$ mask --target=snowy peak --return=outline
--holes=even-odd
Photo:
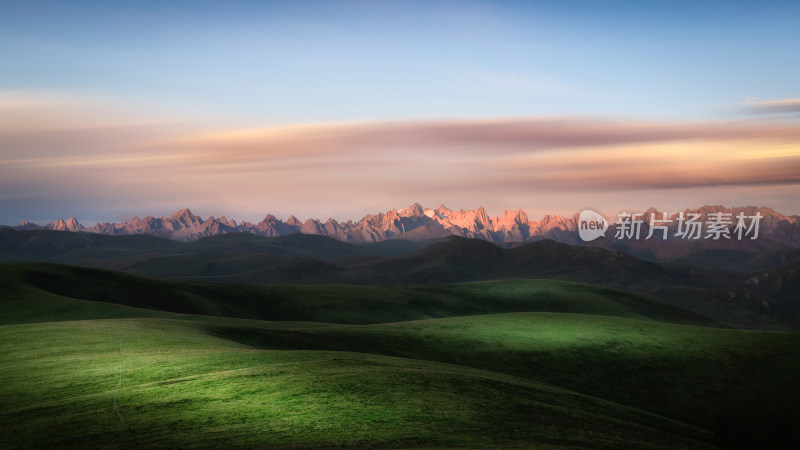
[[[66,220],[59,219],[52,225],[52,229],[56,231],[71,231],[75,232],[84,230],[84,228],[73,216]]]
[[[186,228],[197,226],[203,223],[203,220],[198,216],[193,215],[189,209],[182,209],[171,214],[167,219],[169,221],[176,225],[180,225]],[[213,220],[212,216],[209,220]]]
[[[290,215],[286,222],[289,226],[298,227],[299,227],[303,225],[294,215]]]
[[[181,209],[165,217],[148,216],[142,219],[138,217],[119,223],[101,223],[89,228],[84,227],[74,217],[59,220],[44,227],[25,222],[16,229],[49,229],[63,231],[90,232],[117,235],[145,233],[177,240],[189,241],[213,235],[231,233],[250,233],[262,236],[273,237],[299,233],[322,235],[347,242],[360,243],[376,242],[391,239],[407,239],[414,240],[435,239],[450,235],[481,239],[498,244],[517,244],[545,238],[571,244],[581,244],[578,234],[578,213],[571,216],[546,215],[539,220],[530,220],[524,210],[507,210],[498,217],[490,217],[483,205],[474,210],[453,211],[442,204],[434,210],[415,203],[407,207],[367,215],[357,221],[339,222],[331,218],[324,222],[311,218],[303,222],[291,215],[284,221],[269,213],[257,225],[244,221],[238,223],[232,219],[212,216],[204,220],[187,209]],[[709,216],[720,212],[730,214],[733,220],[741,212],[748,216],[762,215],[760,235],[781,245],[800,247],[800,217],[783,215],[769,208],[752,206],[729,208],[717,205],[706,205],[692,210],[684,210],[683,214],[700,214],[705,222]],[[649,207],[642,215],[645,232],[650,229],[650,212],[660,221],[664,211]],[[653,240],[643,240],[624,244],[650,249],[661,244]],[[671,230],[677,226],[680,211],[670,211],[668,219],[672,219]],[[607,217],[613,224],[616,217]]]
[[[397,211],[401,217],[419,217],[424,215],[424,208],[418,203],[414,203],[408,207]]]
[[[498,219],[496,227],[502,229],[509,229],[515,226],[524,225],[528,225],[529,220],[527,214],[522,210],[520,209],[516,211],[510,210],[506,210],[504,214]]]

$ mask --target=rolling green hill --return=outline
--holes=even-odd
[[[108,260],[143,255],[154,257],[160,256],[202,254],[206,253],[225,254],[272,255],[289,257],[306,256],[331,259],[358,256],[397,256],[417,251],[430,245],[433,241],[416,241],[392,240],[369,244],[351,244],[323,236],[304,234],[294,234],[277,237],[264,237],[246,233],[216,235],[190,242],[178,242],[145,234],[115,236],[91,233],[45,230],[16,230],[6,227],[0,227],[0,262],[29,261],[45,261],[67,263],[83,262],[96,265]]]
[[[362,324],[517,311],[546,311],[596,314],[703,325],[717,325],[712,320],[643,295],[606,287],[552,280],[515,280],[444,285],[393,286],[321,285],[230,285],[197,281],[148,278],[124,273],[48,263],[12,263],[0,265],[0,285],[7,294],[1,310],[9,310],[0,319],[0,323],[21,323],[18,314],[31,312],[29,320],[41,320],[41,313],[35,308],[38,303],[52,298],[109,303],[161,311],[271,320],[294,320]],[[70,320],[84,314],[85,306],[81,306],[76,314],[62,305],[62,320]],[[60,320],[56,314],[48,320]]]
[[[33,447],[252,447],[499,446],[643,448],[709,448],[710,434],[691,426],[631,408],[517,377],[441,363],[348,352],[262,350],[216,337],[204,331],[203,321],[156,319],[117,319],[0,326],[0,395],[5,400],[0,408],[0,436],[4,448]]]
[[[458,364],[536,380],[639,408],[697,425],[718,434],[718,443],[727,447],[764,448],[786,448],[793,442],[800,442],[800,431],[795,426],[800,420],[800,388],[795,381],[800,374],[800,333],[742,331],[658,323],[653,321],[592,315],[553,313],[514,313],[494,315],[461,317],[376,325],[274,331],[243,327],[218,327],[215,334],[262,348],[346,350]]]
[[[355,447],[505,446],[623,448],[795,448],[800,444],[799,411],[800,333],[724,329],[704,317],[639,294],[614,288],[552,280],[509,280],[440,285],[384,286],[324,285],[229,285],[196,281],[159,279],[81,267],[44,263],[0,264],[0,436],[4,447],[291,447],[332,446]]]

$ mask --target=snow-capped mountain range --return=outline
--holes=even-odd
[[[499,217],[490,217],[482,206],[472,210],[452,210],[442,205],[434,209],[424,207],[416,203],[408,207],[366,216],[357,221],[339,222],[333,219],[326,220],[308,219],[302,222],[292,215],[284,221],[270,214],[258,223],[240,222],[224,217],[203,219],[186,208],[167,216],[135,218],[118,223],[99,223],[90,227],[83,226],[73,217],[42,226],[25,221],[14,229],[46,229],[114,235],[147,234],[183,241],[189,241],[214,235],[232,233],[249,233],[270,237],[299,233],[321,235],[351,243],[367,243],[393,239],[422,240],[439,238],[451,235],[482,239],[497,244],[513,244],[533,241],[546,238],[569,244],[581,243],[578,233],[578,214],[571,216],[546,215],[539,220],[531,220],[523,210],[509,210]],[[769,208],[751,206],[730,208],[706,205],[683,213],[698,213],[704,222],[710,214],[721,212],[736,216],[740,211],[750,216],[760,212],[760,248],[769,248],[771,243],[800,248],[800,217],[783,215]],[[660,219],[662,214],[652,207],[642,214],[645,232],[652,212]],[[601,239],[595,245],[603,246],[613,240],[613,232],[609,232],[605,240]],[[671,230],[675,230],[678,213],[668,216],[674,221],[669,225]],[[641,237],[640,243],[628,242],[634,246],[649,242]]]

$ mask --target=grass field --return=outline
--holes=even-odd
[[[520,378],[455,365],[350,352],[259,350],[208,334],[204,320],[146,319],[112,319],[3,326],[0,330],[2,372],[0,394],[5,400],[0,419],[4,447],[68,445],[80,446],[174,446],[443,445],[517,445],[535,443],[557,446],[598,445],[668,448],[676,444],[700,448],[709,436],[700,430],[641,411]],[[113,401],[120,368],[120,342],[122,350],[122,382],[117,401],[124,424],[114,412]],[[306,326],[302,324],[278,324],[280,328]]]
[[[110,303],[137,307],[136,311],[127,309],[120,318],[151,314],[139,307],[172,312],[273,320],[294,320],[359,324],[379,323],[504,312],[541,311],[595,314],[702,325],[716,325],[710,319],[664,303],[645,295],[600,286],[553,280],[517,280],[439,285],[404,286],[319,285],[234,285],[184,280],[157,279],[116,272],[55,264],[31,263],[0,264],[0,284],[5,292],[0,323],[109,317],[121,309],[108,309]]]
[[[705,326],[712,322],[638,294],[575,283],[529,280],[417,287],[298,287],[228,286],[194,282],[157,280],[105,272],[82,272],[66,266],[0,265],[0,318],[0,440],[5,448],[69,446],[74,447],[343,447],[518,446],[544,448],[794,448],[800,441],[795,425],[799,420],[800,333],[737,330]],[[146,295],[182,295],[175,304],[204,314],[182,314],[165,310],[170,298]],[[257,311],[280,311],[283,321],[267,321]],[[248,293],[253,295],[225,310],[221,304]],[[32,274],[46,274],[51,283],[43,283]],[[271,308],[255,308],[260,303],[274,303]]]
[[[800,411],[797,407],[800,391],[795,380],[800,371],[800,334],[788,332],[755,332],[658,323],[652,321],[593,315],[553,313],[512,313],[364,326],[272,331],[239,327],[218,329],[220,335],[256,346],[304,349],[342,349],[451,363],[495,371],[544,382],[689,422],[718,433],[718,443],[782,446],[798,439],[795,423],[800,423]]]

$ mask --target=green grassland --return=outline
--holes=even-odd
[[[27,263],[0,265],[0,440],[4,448],[69,446],[74,447],[400,447],[673,448],[794,448],[800,443],[799,420],[800,333],[726,329],[705,318],[639,294],[593,285],[545,280],[519,280],[423,286],[245,286],[150,278],[68,266]]]
[[[361,326],[272,331],[242,327],[218,328],[218,335],[255,346],[303,349],[338,349],[444,362],[495,371],[544,382],[685,421],[718,433],[718,443],[729,446],[746,444],[750,447],[787,445],[798,438],[800,388],[795,381],[800,369],[800,334],[788,332],[759,332],[667,324],[653,321],[593,315],[553,313],[512,313]]]
[[[322,445],[351,446],[479,445],[608,446],[667,448],[672,446],[703,447],[708,435],[698,429],[648,413],[521,378],[454,365],[350,352],[261,350],[210,335],[202,321],[159,319],[112,319],[3,326],[0,330],[2,372],[0,394],[5,400],[0,415],[3,447],[49,446],[53,445],[142,447],[215,446],[299,446]],[[124,423],[116,415],[113,402],[120,366],[120,341],[123,355],[122,380],[117,402]]]
[[[644,295],[600,286],[553,280],[516,280],[437,285],[403,286],[323,285],[234,285],[186,280],[157,279],[110,271],[46,263],[15,263],[0,265],[0,284],[6,295],[0,310],[0,323],[106,317],[109,303],[137,307],[121,317],[137,317],[151,313],[140,308],[173,312],[270,320],[292,320],[357,324],[380,323],[505,312],[544,311],[595,314],[702,325],[715,325],[714,321]]]

